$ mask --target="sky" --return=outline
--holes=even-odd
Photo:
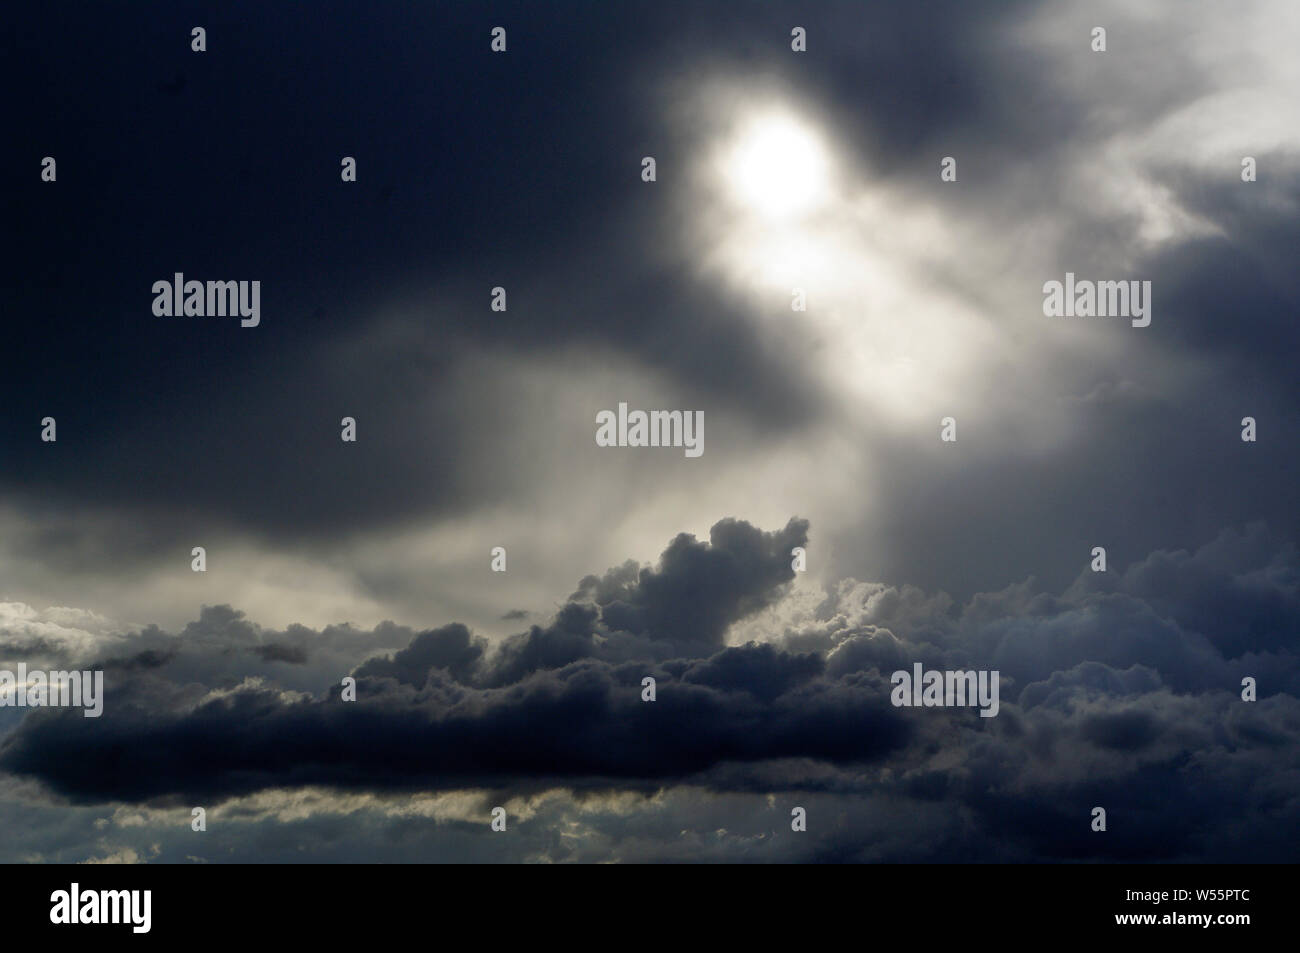
[[[104,712],[0,705],[0,859],[9,862],[1284,862],[1300,856],[1300,384],[1297,376],[1300,224],[1300,7],[1276,2],[934,2],[911,3],[315,4],[125,4],[18,11],[4,167],[7,242],[0,414],[0,670],[103,670]],[[702,451],[600,444],[597,417],[620,406],[703,415]],[[924,670],[998,672],[999,710],[895,705],[892,674]],[[1149,320],[1046,314],[1046,284],[1082,280],[1149,282]],[[260,281],[260,318],[155,314],[154,282]]]

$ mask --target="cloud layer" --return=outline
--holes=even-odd
[[[860,807],[816,819],[846,858],[873,851],[861,837],[881,801],[942,809],[963,819],[961,831],[926,831],[916,857],[976,858],[972,844],[1001,858],[1224,859],[1230,846],[1276,858],[1296,848],[1293,785],[1300,769],[1300,664],[1293,643],[1300,620],[1300,557],[1257,526],[1221,537],[1193,552],[1158,552],[1116,574],[1084,573],[1064,594],[1045,593],[1029,581],[955,605],[945,594],[845,580],[821,593],[794,585],[789,549],[808,543],[806,521],[768,533],[730,518],[715,524],[708,543],[679,535],[652,568],[629,564],[586,579],[554,618],[491,647],[459,623],[415,633],[391,625],[371,632],[261,629],[227,607],[208,608],[183,634],[139,631],[89,646],[28,611],[10,610],[6,642],[46,653],[49,663],[107,668],[106,716],[92,721],[70,711],[32,710],[3,743],[0,767],[76,804],[213,805],[294,789],[392,794],[494,790],[503,798],[607,797],[624,790],[651,799],[693,789],[706,799],[773,795],[794,805],[861,797]],[[1003,681],[1001,713],[983,720],[972,710],[894,708],[889,702],[889,674],[916,662],[942,669],[997,668]],[[340,651],[399,639],[406,645],[345,668]],[[1102,842],[1087,827],[1092,807],[1107,807],[1112,826]],[[1185,614],[1187,586],[1218,612]],[[342,702],[338,682],[345,671],[357,679],[357,701]],[[768,639],[727,645],[723,635],[747,627]],[[1259,701],[1241,700],[1241,678],[1259,679]],[[642,701],[642,677],[657,679],[656,701]],[[690,627],[672,615],[684,603],[694,608]]]

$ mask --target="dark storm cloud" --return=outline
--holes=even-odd
[[[554,668],[597,655],[610,660],[662,659],[679,652],[701,653],[719,647],[729,625],[771,604],[794,577],[790,554],[793,547],[807,545],[808,521],[792,519],[782,531],[765,533],[743,521],[725,519],[712,526],[709,542],[699,541],[689,534],[679,534],[662,554],[658,566],[642,568],[631,561],[600,576],[585,577],[549,626],[533,626],[526,632],[507,639],[481,678],[485,685],[512,684],[537,669]]]
[[[98,666],[107,672],[132,671],[159,668],[165,665],[175,657],[177,652],[148,649],[136,653],[128,657],[110,657],[97,662]],[[268,662],[275,653],[273,646],[259,646],[253,651]]]
[[[1079,393],[1047,396],[1068,406],[1068,442],[1045,454],[1030,440],[1000,440],[1001,419],[973,420],[977,406],[967,406],[967,435],[984,447],[998,440],[999,454],[986,460],[962,458],[960,494],[951,492],[954,472],[914,453],[910,435],[880,441],[882,494],[892,502],[885,515],[888,563],[880,574],[965,596],[1030,572],[1055,588],[1073,578],[1094,544],[1132,559],[1158,548],[1195,545],[1227,526],[1259,520],[1294,540],[1300,532],[1300,446],[1289,423],[1300,409],[1300,391],[1290,356],[1300,349],[1300,327],[1289,318],[1300,295],[1300,275],[1289,263],[1289,250],[1300,245],[1300,225],[1293,211],[1300,196],[1300,176],[1286,155],[1274,154],[1269,163],[1276,171],[1257,193],[1241,182],[1235,164],[1211,171],[1178,169],[1156,180],[1176,203],[1223,231],[1136,253],[1124,267],[1113,263],[1116,249],[1131,245],[1135,218],[1093,218],[1063,207],[1056,215],[1068,224],[1057,273],[1043,273],[1042,281],[1065,273],[1131,275],[1152,280],[1155,315],[1149,329],[1125,329],[1123,360],[1099,366]],[[1053,146],[1028,173],[1009,153],[1007,189],[1019,194],[1068,188],[1062,174],[1072,163]],[[1195,385],[1163,391],[1154,378],[1161,355],[1174,356],[1198,368]],[[1240,441],[1241,419],[1255,417],[1262,437],[1254,444]],[[1063,140],[1078,155],[1100,150],[1081,135]],[[1037,286],[1025,288],[1025,309],[1032,314],[1041,302]],[[999,139],[977,147],[999,153],[1008,147]],[[854,574],[855,559],[842,557],[840,568]],[[1117,387],[1116,376],[1130,375],[1127,387]],[[997,539],[992,559],[987,541]],[[845,537],[862,536],[852,526]]]
[[[682,674],[683,681],[706,685],[725,691],[747,691],[766,703],[778,698],[795,686],[822,674],[824,667],[821,657],[812,653],[793,655],[778,650],[770,645],[756,645],[727,649],[708,659],[698,662]]]
[[[1120,575],[1086,573],[1079,578],[1080,591],[1118,592],[1140,599],[1184,629],[1202,633],[1225,658],[1237,658],[1251,651],[1293,650],[1300,641],[1300,577],[1295,546],[1257,523],[1244,532],[1228,531],[1197,551],[1157,552],[1130,566]]]
[[[1090,716],[1084,719],[1080,727],[1080,734],[1083,739],[1098,746],[1127,750],[1136,750],[1147,746],[1157,735],[1162,727],[1148,712],[1134,711]]]
[[[44,315],[12,326],[14,352],[42,349],[42,365],[21,362],[7,373],[0,438],[12,451],[0,479],[19,498],[153,509],[143,555],[182,535],[181,521],[232,522],[268,534],[331,534],[482,501],[494,489],[464,469],[481,465],[468,451],[498,423],[478,417],[449,381],[467,342],[539,355],[569,342],[612,347],[743,413],[759,432],[789,431],[820,413],[816,377],[759,341],[746,310],[694,275],[675,250],[682,242],[637,176],[643,153],[660,157],[667,196],[699,146],[676,138],[659,114],[662,83],[716,62],[787,79],[859,116],[862,89],[893,91],[873,98],[865,138],[897,164],[927,148],[926,139],[951,121],[978,125],[992,107],[973,92],[987,55],[983,38],[1017,17],[1016,4],[935,4],[862,10],[858,4],[664,7],[647,3],[611,7],[510,5],[492,14],[511,29],[508,55],[488,52],[486,19],[468,8],[380,9],[362,25],[343,5],[317,4],[310,13],[251,5],[170,17],[135,8],[80,12],[73,32],[32,22],[18,69],[31,88],[16,104],[13,134],[60,160],[58,189],[18,189],[10,200],[10,217],[24,236],[9,286],[13,309]],[[151,283],[176,271],[198,278],[257,278],[263,282],[265,322],[247,332],[216,319],[157,319],[149,313]],[[386,307],[406,292],[420,297],[421,346],[386,346],[377,325]],[[790,23],[804,22],[825,58],[813,77],[788,55]],[[338,455],[338,420],[345,412],[363,421],[365,454]],[[32,439],[33,425],[48,413],[61,423],[57,454]],[[187,34],[196,15],[208,25],[209,52],[190,53]],[[72,65],[106,55],[114,63],[89,84]],[[487,312],[487,290],[500,283],[512,294],[508,313]],[[356,155],[361,173],[355,187],[337,180],[340,156]],[[432,453],[412,431],[436,433],[443,450]]]
[[[1069,438],[1046,452],[1033,439],[1005,437],[1011,421],[969,400],[934,414],[956,413],[971,440],[999,451],[985,461],[962,455],[959,493],[951,492],[955,473],[916,451],[912,433],[876,438],[883,518],[868,513],[869,533],[851,519],[832,537],[841,574],[884,576],[967,596],[1030,573],[1058,588],[1075,576],[1090,546],[1103,544],[1128,561],[1156,549],[1195,545],[1226,526],[1260,520],[1293,540],[1300,532],[1300,449],[1289,424],[1300,410],[1300,389],[1290,358],[1300,347],[1300,329],[1291,318],[1300,288],[1291,250],[1300,245],[1300,166],[1272,129],[1286,113],[1223,124],[1200,135],[1152,131],[1205,111],[1240,81],[1233,63],[1261,56],[1264,44],[1248,30],[1222,36],[1215,57],[1199,44],[1169,43],[1170,17],[1110,14],[1111,50],[1102,58],[1086,48],[1090,17],[1079,6],[1030,4],[993,11],[972,6],[969,20],[940,3],[928,9],[941,36],[960,23],[964,41],[907,64],[857,55],[862,40],[854,31],[835,31],[824,41],[837,65],[824,80],[852,120],[843,130],[878,174],[931,197],[938,156],[955,155],[974,183],[942,192],[943,208],[993,239],[1030,215],[1060,235],[1050,265],[1023,288],[1023,315],[1038,315],[1040,283],[1063,274],[1137,276],[1153,281],[1155,315],[1150,329],[1123,331],[1122,355],[1084,371],[1081,390],[1042,393],[1045,402],[1070,408],[1060,426]],[[1148,246],[1134,239],[1145,225],[1143,204],[1153,196],[1209,226],[1207,231]],[[986,274],[963,285],[960,258],[927,271],[927,279],[977,300]],[[912,49],[931,43],[897,23],[898,29],[871,32],[874,43]],[[1184,384],[1158,380],[1159,361],[1172,355],[1198,371]],[[920,88],[921,69],[934,84],[922,110],[908,115],[895,99]],[[1250,185],[1240,180],[1239,157],[1254,154],[1269,173]],[[1271,433],[1253,445],[1239,441],[1240,420],[1249,414]],[[1259,104],[1284,92],[1259,81],[1249,96]],[[891,78],[867,82],[863,74],[880,62]],[[1116,143],[1135,156],[1133,168],[1115,162]],[[1027,324],[1019,333],[1049,339],[1050,327]],[[1125,204],[1104,200],[1106,188],[1127,188]],[[1046,350],[1029,360],[1053,360]]]
[[[197,791],[210,777],[224,731],[240,722],[240,766],[229,773],[231,785],[205,792],[223,797],[275,785],[276,766],[318,761],[318,768],[288,767],[304,783],[412,788],[470,783],[476,776],[518,782],[520,769],[581,784],[615,778],[639,784],[685,776],[727,760],[754,761],[780,757],[873,758],[899,743],[907,731],[889,706],[880,679],[820,685],[821,659],[758,646],[718,650],[727,626],[773,604],[793,579],[789,549],[807,543],[807,521],[791,520],[783,530],[765,533],[740,520],[718,521],[705,543],[682,533],[670,543],[655,568],[628,567],[588,579],[548,627],[533,626],[487,656],[486,643],[457,623],[414,635],[405,649],[358,665],[358,707],[343,704],[333,690],[317,701],[285,699],[279,689],[240,682],[241,677],[273,678],[280,672],[246,660],[308,662],[307,655],[332,643],[296,627],[288,633],[267,633],[227,607],[210,608],[175,641],[184,662],[168,679],[149,674],[114,683],[115,727],[89,744],[102,754],[86,775],[54,781],[54,787],[76,798],[94,798],[92,776],[104,777],[115,798],[131,798]],[[143,731],[169,750],[187,750],[168,781],[134,763],[130,736]],[[654,708],[641,700],[641,679],[648,672],[679,683],[668,704]],[[26,774],[38,750],[15,736],[5,749],[12,770]],[[45,745],[62,732],[58,718],[41,721]],[[204,701],[203,685],[223,688],[219,697]],[[695,615],[684,621],[677,610],[691,604]],[[170,723],[157,719],[167,709],[174,715]],[[140,641],[161,637],[152,629]],[[701,654],[677,657],[682,648]]]
[[[452,624],[439,629],[422,632],[413,639],[409,646],[395,653],[391,659],[383,658],[372,659],[357,669],[356,677],[389,677],[408,685],[420,688],[432,668],[445,669],[454,680],[468,683],[486,653],[486,640],[473,638],[469,630],[462,624]]]
[[[1297,324],[1300,181],[1292,154],[1239,140],[1226,149],[1261,156],[1260,182],[1241,184],[1236,165],[1186,167],[1188,141],[1149,161],[1143,186],[1214,227],[1151,249],[1135,245],[1141,210],[1105,206],[1073,174],[1102,163],[1112,141],[1160,151],[1140,136],[1234,84],[1237,34],[1223,32],[1216,61],[1168,17],[1114,18],[1107,59],[1089,59],[1084,8],[959,2],[896,4],[638,4],[380,9],[360,21],[346,6],[91,10],[17,17],[9,132],[4,210],[18,241],[5,268],[7,370],[0,388],[0,496],[30,520],[6,541],[23,559],[69,573],[107,572],[188,551],[197,527],[231,523],[268,545],[395,526],[505,500],[548,497],[532,466],[493,437],[518,417],[501,380],[466,380],[471,353],[517,354],[536,367],[564,347],[610,352],[749,422],[757,451],[827,420],[821,365],[760,335],[750,313],[687,261],[668,197],[710,129],[673,130],[658,101],[666,77],[688,86],[715,67],[743,83],[762,76],[838,126],[830,132],[876,187],[933,202],[938,156],[959,154],[963,177],[936,208],[1014,252],[1058,231],[1060,272],[1118,268],[1155,284],[1155,320],[1102,362],[1065,361],[1081,388],[1018,393],[1014,366],[1003,379],[1024,405],[1068,409],[1048,448],[970,400],[963,409],[960,464],[916,453],[917,434],[875,431],[861,453],[878,464],[859,508],[820,528],[830,574],[897,581],[833,585],[817,611],[763,645],[727,646],[730,627],[788,609],[790,547],[807,542],[805,523],[768,533],[725,519],[706,542],[678,536],[652,569],[631,562],[584,580],[553,617],[492,647],[464,625],[266,629],[229,606],[210,606],[178,633],[152,627],[88,645],[24,631],[0,643],[5,657],[106,669],[106,715],[5,709],[0,769],[75,802],[219,801],[251,792],[318,784],[395,796],[462,789],[667,792],[673,810],[596,816],[581,838],[559,838],[556,825],[589,820],[546,808],[535,823],[539,856],[604,859],[612,841],[629,857],[772,857],[758,842],[676,840],[681,829],[733,827],[745,804],[756,836],[776,828],[778,856],[825,860],[1278,860],[1300,857],[1300,602]],[[419,860],[431,825],[358,813],[258,829],[266,854],[292,860],[304,841],[337,860],[349,835]],[[916,663],[1002,672],[1000,715],[890,707],[889,673]],[[264,324],[151,316],[149,284],[180,269],[190,277],[261,279]],[[38,815],[62,844],[78,842],[64,813],[0,808],[22,850],[45,849],[27,828]],[[963,285],[962,261],[919,266],[917,282],[981,302],[992,274]],[[820,822],[790,842],[787,809],[752,806],[774,792],[795,795]],[[360,419],[363,453],[338,454],[341,415]],[[492,58],[485,39],[495,19],[510,28],[511,53]],[[58,188],[36,188],[35,158],[58,157]],[[1034,314],[1050,272],[1024,284],[1020,312]],[[659,156],[657,192],[636,178],[644,154]],[[789,27],[808,27],[812,52],[790,56]],[[210,53],[189,53],[188,29],[205,22]],[[1065,9],[1050,30],[1019,34],[1029,19]],[[360,182],[338,182],[340,156],[358,157]],[[36,423],[57,416],[60,442],[42,446]],[[488,288],[509,289],[509,312],[487,311]],[[1108,547],[1109,573],[1086,569],[1094,545]],[[1239,441],[1244,415],[1259,418],[1259,443]],[[103,522],[86,521],[70,504],[103,504]],[[1096,804],[1111,817],[1105,836],[1087,827]],[[339,701],[340,678],[358,678],[358,701]],[[658,701],[640,701],[644,676],[658,678]],[[1259,702],[1240,700],[1244,677],[1258,679]]]
[[[1085,569],[1066,591],[1057,595],[1033,580],[975,596],[956,612],[946,596],[927,596],[919,588],[863,584],[839,596],[833,612],[855,612],[856,627],[829,630],[819,639],[815,633],[802,632],[797,643],[801,649],[829,651],[828,668],[834,673],[862,662],[890,668],[907,657],[891,639],[880,639],[880,632],[906,637],[929,665],[946,668],[991,667],[1031,694],[1036,683],[1088,661],[1120,672],[1136,666],[1155,668],[1163,682],[1179,692],[1232,691],[1244,676],[1266,674],[1270,690],[1300,695],[1300,600],[1300,557],[1293,546],[1257,523],[1242,530],[1228,530],[1194,551],[1157,551],[1121,570],[1115,567],[1104,574]]]
[[[790,693],[773,705],[756,704],[748,695],[684,683],[656,709],[641,701],[639,681],[624,679],[620,685],[608,664],[581,662],[535,673],[503,692],[478,695],[437,672],[418,690],[365,682],[353,709],[336,700],[286,705],[275,691],[243,691],[161,719],[155,705],[123,708],[75,743],[79,757],[51,759],[56,738],[67,738],[61,718],[37,719],[5,748],[3,764],[17,774],[39,771],[55,790],[75,799],[141,799],[171,794],[218,799],[285,783],[416,790],[495,783],[534,789],[554,782],[650,784],[687,777],[718,762],[794,757],[846,760],[875,758],[903,742],[908,728],[888,703],[884,682]],[[156,766],[158,750],[175,751],[164,766]]]
[[[681,21],[652,7],[539,9],[524,5],[495,12],[513,31],[507,56],[488,52],[488,20],[463,7],[379,11],[362,26],[344,5],[317,5],[311,13],[252,5],[202,13],[211,42],[207,54],[190,53],[188,33],[196,14],[165,16],[140,8],[80,12],[76,35],[31,23],[20,72],[31,85],[16,109],[14,136],[60,161],[58,187],[11,192],[9,216],[23,236],[7,285],[11,308],[43,317],[11,326],[13,352],[46,351],[41,369],[22,361],[5,375],[4,485],[27,496],[133,507],[150,504],[278,532],[334,532],[479,500],[485,488],[455,465],[492,421],[475,419],[447,381],[465,343],[538,353],[575,341],[611,346],[752,413],[756,426],[790,427],[812,411],[813,397],[796,370],[757,344],[738,308],[694,281],[661,240],[663,210],[639,192],[639,156],[667,145],[662,128],[645,121],[655,92],[638,86],[636,64],[652,71]],[[179,270],[197,279],[261,279],[265,321],[248,331],[220,319],[159,319],[150,314],[150,284]],[[388,348],[375,325],[390,305],[418,294],[426,347]],[[347,412],[365,423],[368,461],[338,459],[338,419]],[[31,424],[49,413],[60,421],[59,456],[30,439]],[[719,11],[715,36],[744,44],[744,17]],[[106,54],[115,64],[89,84],[71,64]],[[488,290],[499,283],[512,295],[508,313],[488,312]],[[342,155],[356,155],[361,173],[355,187],[339,183]],[[410,433],[435,431],[446,449],[435,455]]]
[[[253,652],[266,661],[277,661],[292,664],[304,664],[307,659],[307,654],[304,648],[296,646],[291,646],[275,643],[270,643],[254,648]]]
[[[250,683],[253,659],[281,641],[228,610],[208,610],[179,656],[190,655],[185,675],[172,660],[109,679],[105,716],[92,721],[55,711],[30,712],[0,751],[0,765],[74,801],[215,802],[264,789],[316,785],[384,792],[495,788],[512,795],[548,789],[653,791],[686,783],[716,793],[798,792],[800,799],[855,796],[928,805],[969,812],[962,831],[916,830],[911,859],[1168,859],[1225,855],[1232,846],[1216,832],[1232,830],[1236,845],[1274,858],[1295,847],[1295,806],[1281,795],[1300,768],[1300,672],[1294,640],[1279,646],[1273,632],[1241,626],[1245,654],[1235,657],[1155,606],[1179,585],[1194,584],[1212,598],[1249,579],[1265,603],[1286,606],[1280,625],[1293,634],[1300,617],[1293,601],[1300,555],[1257,528],[1224,535],[1192,553],[1153,553],[1104,589],[1079,583],[1058,595],[1024,582],[956,606],[944,596],[847,580],[827,595],[812,621],[774,642],[725,647],[695,635],[676,644],[698,648],[692,655],[675,651],[671,616],[636,633],[616,629],[608,612],[614,606],[651,606],[673,588],[679,568],[712,559],[720,567],[690,593],[702,616],[741,622],[768,605],[779,614],[788,574],[774,570],[788,541],[806,541],[802,522],[765,534],[738,520],[716,524],[709,545],[678,536],[652,570],[629,565],[586,580],[549,627],[534,626],[492,652],[463,625],[409,634],[407,648],[356,665],[358,701],[342,703],[336,683],[311,695],[285,695],[264,666]],[[1001,668],[1004,692],[999,715],[891,707],[889,673],[914,661],[941,668]],[[833,843],[817,841],[820,858],[877,856],[845,823]],[[1087,836],[1089,811],[1106,806],[1115,833],[1102,843]],[[1239,699],[1242,674],[1259,678],[1259,702]],[[658,679],[656,702],[640,700],[644,675]],[[1240,621],[1229,602],[1217,625]],[[329,638],[300,630],[303,645]],[[230,653],[249,661],[230,669]]]
[[[792,548],[807,546],[807,520],[793,520],[779,533],[765,533],[743,521],[723,520],[712,526],[709,544],[700,543],[688,534],[680,534],[663,553],[658,571],[625,566],[602,577],[586,576],[574,598],[590,597],[601,608],[603,620],[612,628],[638,635],[649,632],[687,642],[719,643],[730,623],[768,605],[778,594],[778,585],[793,580]]]
[[[188,52],[188,18],[82,11],[84,32],[28,30],[32,94],[16,103],[15,136],[61,159],[58,189],[15,190],[8,209],[24,239],[7,285],[14,311],[45,316],[11,325],[15,353],[43,353],[43,362],[20,362],[5,376],[0,489],[30,512],[51,511],[22,545],[56,571],[157,560],[211,523],[233,523],[271,542],[373,529],[526,493],[522,466],[488,464],[494,435],[515,416],[483,386],[458,379],[465,348],[483,346],[539,358],[566,344],[611,348],[748,417],[758,437],[794,432],[826,414],[816,365],[770,350],[742,305],[702,279],[678,253],[680,227],[636,177],[639,155],[660,156],[665,194],[699,150],[701,129],[678,135],[662,119],[661,82],[704,75],[711,66],[774,79],[838,120],[847,155],[884,181],[915,189],[932,179],[935,156],[958,150],[972,185],[943,193],[950,208],[996,234],[1011,215],[1067,222],[1060,261],[1082,272],[1133,236],[1133,218],[1060,202],[1079,159],[1099,149],[1092,85],[1057,81],[1080,62],[1015,39],[1040,8],[1031,3],[930,3],[874,7],[800,4],[505,8],[513,45],[505,57],[488,54],[482,17],[471,10],[380,11],[360,29],[347,9],[317,5],[312,14],[235,7],[212,22],[209,54]],[[1147,339],[1131,335],[1134,350],[1176,348],[1219,369],[1192,394],[1111,390],[1112,398],[1078,407],[1069,444],[1052,454],[1004,443],[984,461],[963,461],[961,495],[905,435],[873,438],[881,514],[868,534],[851,513],[829,533],[839,574],[893,578],[966,596],[1032,572],[1057,587],[1077,573],[1079,554],[1101,541],[1126,557],[1206,539],[1225,525],[1263,519],[1283,533],[1300,533],[1296,442],[1282,439],[1300,397],[1286,357],[1298,347],[1291,305],[1300,291],[1284,250],[1297,244],[1295,165],[1276,153],[1256,186],[1168,162],[1158,180],[1176,202],[1224,231],[1139,257],[1132,269],[1155,282],[1158,313]],[[1167,73],[1140,71],[1143,51],[1160,38],[1160,20],[1117,25],[1124,42],[1109,55],[1126,96],[1107,133],[1131,133],[1213,91],[1215,78],[1166,43]],[[178,269],[197,277],[261,277],[270,319],[249,332],[209,319],[153,319],[147,284]],[[68,503],[99,504],[118,514],[109,528],[53,518]],[[360,453],[339,453],[338,420],[346,412],[361,421]],[[85,85],[70,64],[105,54],[120,67]],[[1228,448],[1245,413],[1260,418],[1260,444]],[[789,25],[807,26],[814,50],[803,60],[788,54]],[[337,181],[337,157],[357,154],[363,174],[353,190]],[[34,423],[49,413],[60,419],[60,444],[40,445]],[[384,331],[390,303],[415,300],[396,338]],[[969,295],[952,269],[930,268],[925,279]],[[511,310],[487,312],[487,288],[507,286]],[[1114,382],[1116,368],[1097,368],[1098,394]],[[968,435],[992,447],[997,423]],[[1200,465],[1207,447],[1221,447],[1216,466]],[[384,62],[361,77],[346,63]],[[1038,308],[1037,284],[1028,285],[1025,308]]]

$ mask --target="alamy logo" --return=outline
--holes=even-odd
[[[628,411],[626,402],[619,402],[618,411],[602,410],[596,414],[597,429],[595,439],[599,447],[684,447],[686,457],[699,457],[703,451],[703,411]]]
[[[999,671],[923,671],[922,663],[915,663],[913,673],[902,670],[893,672],[891,678],[891,703],[897,707],[939,707],[980,706],[980,717],[997,716],[999,708]]]
[[[241,327],[256,327],[260,322],[260,281],[185,281],[182,273],[174,273],[173,281],[159,280],[152,285],[154,295],[153,314],[157,316],[241,316]]]
[[[28,671],[25,663],[19,663],[17,672],[0,669],[0,707],[58,707],[85,706],[84,717],[100,717],[103,709],[103,671]]]
[[[151,926],[151,890],[90,890],[82,892],[74,881],[68,891],[58,890],[51,894],[50,922],[56,924],[132,924],[134,934],[149,933]]]
[[[1073,272],[1067,272],[1064,283],[1052,279],[1043,285],[1044,300],[1043,314],[1050,317],[1131,317],[1133,327],[1147,327],[1151,320],[1151,280],[1098,281],[1076,280]]]

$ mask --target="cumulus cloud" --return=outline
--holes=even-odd
[[[584,579],[553,620],[492,646],[459,623],[414,633],[399,629],[266,632],[228,607],[210,609],[163,653],[141,662],[167,636],[153,629],[124,636],[129,663],[112,668],[104,718],[89,721],[57,710],[32,710],[0,746],[0,767],[73,804],[236,804],[277,791],[324,791],[323,797],[447,796],[481,787],[516,798],[554,791],[561,801],[623,791],[645,798],[687,787],[707,798],[787,797],[939,805],[964,811],[963,831],[929,830],[932,849],[965,852],[995,844],[1004,858],[1065,858],[1090,854],[1084,817],[1094,802],[1141,824],[1106,841],[1114,857],[1187,857],[1227,850],[1214,819],[1274,854],[1295,807],[1276,799],[1279,781],[1300,771],[1300,672],[1293,644],[1279,648],[1273,629],[1242,628],[1231,645],[1185,625],[1161,601],[1174,579],[1159,566],[1230,593],[1245,578],[1296,625],[1293,587],[1298,555],[1257,527],[1226,533],[1191,553],[1153,553],[1100,587],[1084,577],[1063,593],[1040,592],[1031,580],[957,604],[943,594],[846,579],[812,599],[793,585],[787,550],[808,540],[806,521],[768,532],[731,518],[716,524],[707,543],[679,535],[654,566],[625,565]],[[970,710],[902,709],[889,704],[889,674],[916,662],[942,669],[1000,669],[1004,688],[1000,714],[986,721]],[[699,614],[683,638],[658,599],[679,606],[683,584]],[[395,651],[339,666],[341,656],[401,635],[408,643]],[[769,640],[724,646],[727,631],[766,624]],[[1187,825],[1163,816],[1159,798],[1178,798],[1199,822]],[[357,678],[357,702],[342,702],[337,680],[349,671]],[[1240,677],[1258,677],[1260,701],[1240,700]],[[657,701],[641,701],[641,679],[657,678]],[[288,689],[306,670],[318,681],[309,692]],[[872,825],[844,822],[840,834],[860,833]]]

